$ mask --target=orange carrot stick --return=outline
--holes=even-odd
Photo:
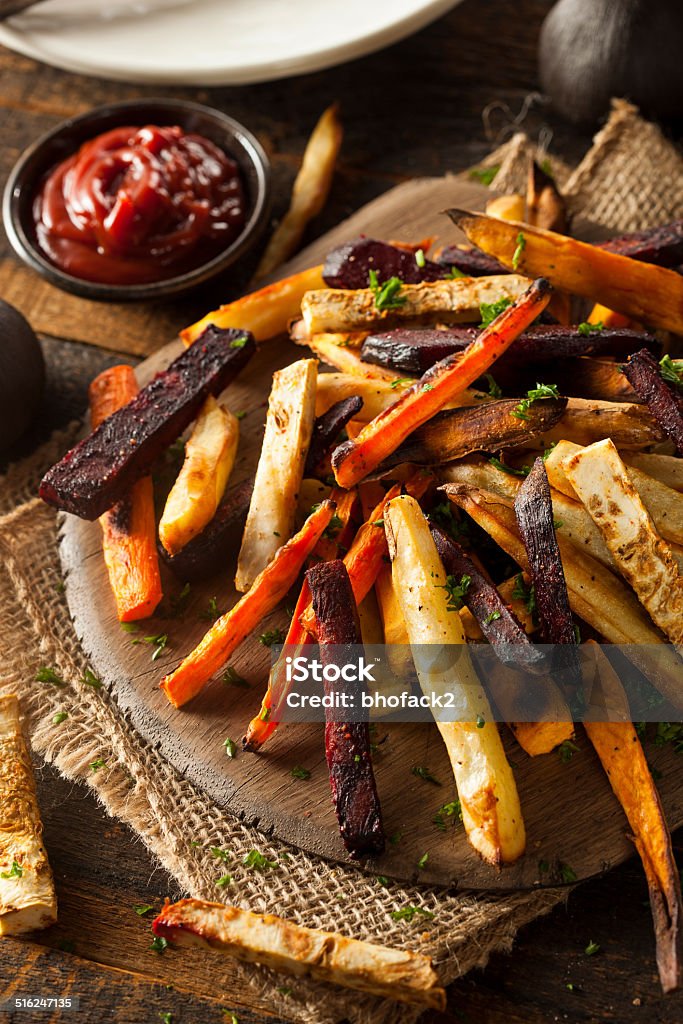
[[[162,598],[162,591],[156,542],[153,489],[151,477],[145,477],[135,484],[128,495],[100,517],[103,539],[103,552],[112,591],[115,599],[118,619],[123,623],[145,618],[151,615]],[[129,402],[139,392],[133,369],[126,365],[118,365],[102,372],[90,385],[89,392],[91,419],[93,429],[114,412]]]
[[[397,448],[409,434],[432,417],[486,371],[548,304],[551,292],[548,282],[539,277],[516,302],[501,313],[464,352],[443,360],[428,371],[392,405],[367,424],[356,438],[338,446],[331,460],[338,485],[349,488],[359,482]]]
[[[403,485],[397,483],[387,492],[358,531],[350,548],[343,560],[349,576],[356,603],[360,603],[373,587],[388,551],[383,521],[384,512],[388,502],[402,493],[402,488],[414,498],[419,499],[426,491],[434,479],[428,471],[420,470]],[[308,632],[315,635],[316,624],[311,602],[300,616],[301,623]]]
[[[244,750],[257,752],[278,727],[283,702],[290,687],[286,680],[284,659],[281,657],[271,670],[266,691],[258,715],[251,720],[242,741]],[[351,519],[357,499],[355,492],[334,488],[330,496],[337,506],[336,517],[341,521],[333,537],[322,535],[313,551],[310,559],[330,560],[336,558],[341,547],[346,548],[350,542],[354,528]],[[299,618],[312,600],[308,585],[304,580],[285,641],[288,656],[297,657],[305,645],[315,640],[300,623]]]
[[[199,693],[211,677],[225,662],[265,615],[272,611],[294,583],[306,559],[327,527],[335,510],[334,502],[325,500],[307,519],[299,532],[277,551],[273,559],[256,578],[250,589],[232,608],[214,623],[197,646],[181,663],[176,670],[162,680],[160,685],[173,705],[179,708]]]

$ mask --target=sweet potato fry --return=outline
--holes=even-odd
[[[162,589],[156,545],[156,529],[152,477],[144,477],[134,484],[130,492],[100,517],[103,543],[103,552],[119,621],[128,622],[146,618],[152,614],[162,598]],[[129,402],[139,391],[133,368],[121,364],[104,371],[91,383],[89,390],[91,421],[93,430],[116,410]]]
[[[513,270],[531,277],[543,274],[556,288],[602,303],[638,321],[678,333],[683,333],[683,277],[672,270],[628,258],[568,237],[520,223],[511,223],[453,208],[447,212],[455,224],[463,230],[469,240]]]
[[[261,915],[237,908],[195,899],[185,899],[173,904],[167,903],[153,924],[155,934],[179,946],[197,946],[212,949],[250,963],[260,963],[274,970],[286,972],[297,978],[309,976],[314,979],[386,998],[444,1010],[446,1003],[446,995],[428,957],[419,954],[364,942],[334,933],[318,931],[269,914]]]
[[[636,393],[647,405],[652,415],[666,435],[673,441],[678,455],[683,457],[683,400],[669,386],[660,374],[657,362],[648,351],[643,349],[631,356],[623,368],[623,372]],[[682,282],[683,276],[677,275]]]
[[[234,327],[240,330],[248,330],[258,343],[286,333],[290,322],[299,316],[302,297],[307,292],[324,286],[321,264],[266,286],[212,312],[180,332],[183,343],[188,346],[195,342],[210,324],[219,327]]]
[[[376,856],[382,853],[385,845],[380,808],[371,757],[368,722],[341,722],[326,710],[325,747],[333,801],[343,843],[353,858]],[[362,685],[359,681],[345,682],[340,670],[346,662],[344,650],[362,644],[358,615],[349,577],[344,563],[338,559],[330,562],[320,563],[308,570],[306,578],[311,594],[322,666],[337,665],[340,676],[334,688],[324,682],[326,693],[334,689],[348,693],[358,707]]]
[[[588,736],[599,757],[614,792],[626,815],[646,874],[655,931],[657,961],[662,988],[665,993],[678,989],[681,978],[681,940],[680,927],[682,911],[679,872],[674,858],[670,833],[650,767],[630,717],[628,699],[619,679],[604,653],[594,644],[598,670],[590,702],[596,707],[611,705],[622,712],[624,721],[588,720],[583,722]]]
[[[683,580],[669,548],[656,531],[639,495],[634,487],[613,443],[608,439],[583,449],[565,460],[563,468],[574,490],[601,531],[621,574],[632,587],[653,620],[674,644],[683,644]]]
[[[546,281],[540,280],[533,283],[517,302],[503,311],[481,334],[477,340],[454,362],[452,357],[439,363],[406,392],[387,410],[366,426],[357,439],[339,447],[333,455],[333,466],[337,482],[344,487],[352,486],[373,470],[403,442],[407,436],[433,416],[487,370],[547,305],[550,292]]]
[[[198,694],[211,677],[223,664],[263,617],[275,607],[294,583],[305,561],[329,523],[335,510],[334,502],[324,501],[311,514],[300,531],[277,552],[274,558],[255,580],[250,589],[233,607],[213,624],[197,647],[183,660],[176,670],[165,677],[160,685],[174,707],[180,707]]]
[[[322,210],[329,192],[343,133],[338,114],[338,108],[336,104],[327,108],[318,121],[308,141],[299,171],[293,185],[290,207],[273,234],[262,256],[255,275],[257,281],[273,272],[296,251],[308,222]]]

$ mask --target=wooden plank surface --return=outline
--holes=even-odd
[[[193,585],[187,610],[172,620],[158,616],[144,622],[147,635],[169,634],[169,644],[153,663],[147,646],[119,628],[101,551],[100,525],[66,515],[61,528],[61,551],[69,606],[78,636],[96,671],[139,730],[181,772],[215,801],[293,845],[330,859],[349,862],[340,839],[330,797],[320,726],[282,726],[261,753],[225,758],[225,737],[238,742],[259,706],[270,664],[269,652],[258,641],[259,634],[276,625],[287,629],[287,618],[282,606],[241,646],[230,664],[252,684],[248,690],[227,686],[216,677],[197,698],[179,711],[171,706],[157,684],[199,641],[208,627],[202,616],[213,597],[224,611],[239,598],[232,585],[233,565],[206,583]],[[400,831],[401,843],[388,845],[385,854],[364,864],[368,872],[450,886],[485,889],[527,888],[559,882],[562,865],[569,865],[578,879],[589,877],[631,856],[631,845],[625,834],[625,821],[597,759],[585,739],[568,767],[555,754],[530,759],[503,730],[520,795],[527,833],[527,854],[501,871],[483,863],[466,840],[462,829],[442,831],[433,823],[437,809],[457,795],[445,748],[434,726],[402,723],[384,728],[388,737],[375,766],[387,837]],[[486,201],[486,189],[455,177],[406,182],[377,199],[307,248],[284,271],[314,265],[333,247],[362,233],[384,238],[415,239],[438,233],[443,244],[460,239],[442,211],[450,205],[478,207]],[[265,408],[273,371],[301,356],[303,351],[281,338],[263,344],[245,372],[224,394],[229,409],[246,413],[240,424],[240,446],[234,482],[253,474],[260,451]],[[683,775],[669,770],[660,790],[672,825],[683,824]],[[141,380],[155,372],[181,349],[175,342],[140,366]],[[416,766],[426,766],[442,784],[438,787],[411,775]],[[295,764],[311,770],[311,778],[303,783],[290,775]],[[428,865],[418,873],[417,862],[428,851]],[[591,801],[576,801],[575,793],[591,792]]]

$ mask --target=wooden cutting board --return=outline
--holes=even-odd
[[[189,601],[181,616],[150,618],[136,635],[126,632],[118,625],[101,552],[99,525],[65,515],[61,530],[61,554],[66,583],[66,594],[77,633],[93,667],[142,736],[199,789],[250,824],[310,852],[336,861],[347,862],[332,807],[324,755],[322,726],[283,725],[259,755],[226,756],[224,742],[228,736],[239,743],[249,719],[259,710],[271,654],[255,637],[245,643],[230,663],[251,685],[243,689],[214,680],[197,699],[181,710],[174,710],[159,689],[159,680],[198,642],[209,624],[203,616],[212,597],[224,611],[236,600],[230,565],[213,580],[192,587]],[[374,760],[387,837],[394,837],[384,856],[361,866],[369,873],[422,882],[479,889],[517,889],[558,883],[566,866],[580,879],[608,869],[634,853],[626,822],[585,734],[579,729],[578,750],[568,763],[561,763],[558,753],[530,759],[503,729],[506,748],[518,783],[527,832],[527,853],[518,863],[498,871],[483,863],[470,848],[460,824],[442,831],[433,821],[438,808],[456,798],[452,774],[439,734],[434,725],[379,725],[378,737],[387,736]],[[449,206],[482,207],[488,192],[479,186],[455,177],[417,180],[401,185],[364,208],[298,255],[282,274],[318,263],[330,248],[363,232],[384,238],[413,240],[436,234],[442,243],[459,240],[458,232],[440,212]],[[306,353],[282,339],[266,343],[225,397],[232,410],[245,412],[234,482],[253,472],[258,457],[272,372]],[[662,773],[659,789],[672,827],[683,823],[683,774],[672,750],[652,748],[647,754]],[[182,347],[174,341],[139,367],[141,382],[172,360]],[[156,661],[152,661],[153,646],[133,639],[167,633],[170,642]],[[288,624],[283,608],[263,623],[262,630]],[[439,784],[427,782],[411,773],[414,766],[427,767]],[[165,577],[165,606],[181,585]],[[307,781],[291,777],[292,767],[301,765],[312,773]],[[417,863],[428,852],[427,866],[418,872]]]

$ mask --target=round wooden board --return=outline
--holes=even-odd
[[[265,832],[327,859],[348,863],[331,803],[324,753],[322,726],[282,726],[258,756],[239,752],[233,760],[226,756],[224,742],[228,736],[239,743],[248,720],[258,711],[270,661],[269,651],[254,637],[245,642],[230,663],[250,684],[248,690],[213,680],[198,698],[179,711],[172,707],[158,687],[159,681],[199,640],[209,624],[202,616],[214,596],[220,609],[228,608],[238,598],[232,584],[232,566],[203,585],[194,585],[182,616],[148,619],[137,634],[125,632],[118,624],[102,556],[99,524],[63,516],[60,547],[68,601],[76,631],[93,668],[146,741],[158,748],[174,767],[214,801]],[[557,753],[530,759],[503,728],[505,745],[517,780],[527,832],[527,854],[516,863],[499,871],[482,862],[470,847],[459,824],[442,831],[433,821],[438,808],[456,797],[453,777],[441,738],[433,725],[379,725],[379,736],[387,736],[374,763],[387,837],[401,837],[388,845],[384,856],[360,866],[369,873],[441,885],[475,889],[522,889],[561,882],[561,867],[568,866],[579,880],[608,869],[634,853],[626,822],[585,734],[579,730],[577,753],[564,765]],[[449,205],[480,206],[482,188],[451,178],[408,182],[380,198],[312,246],[288,266],[287,272],[315,263],[330,247],[363,231],[382,237],[417,238],[436,233],[446,242],[457,237],[438,212]],[[235,482],[252,472],[258,458],[272,371],[302,356],[302,350],[280,341],[265,345],[226,396],[230,409],[245,412]],[[662,772],[659,788],[671,827],[683,824],[683,772],[671,748],[651,749],[652,764]],[[181,351],[176,341],[145,362],[138,370],[142,383]],[[133,640],[166,632],[170,643],[155,662],[151,645]],[[283,608],[263,622],[262,630],[288,624]],[[411,773],[413,766],[426,766],[440,784],[426,782]],[[181,586],[169,576],[165,578],[165,606]],[[299,764],[312,772],[309,780],[292,778],[291,769]],[[428,865],[418,873],[417,863],[428,852]]]

